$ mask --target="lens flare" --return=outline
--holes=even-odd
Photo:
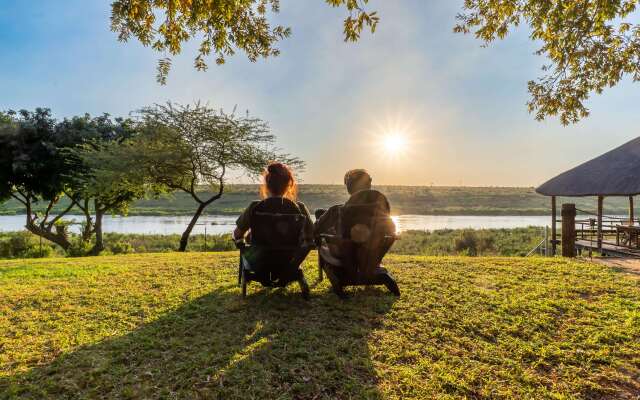
[[[407,150],[408,143],[406,137],[402,133],[394,132],[383,137],[382,141],[382,145],[386,153],[393,156],[399,155]]]

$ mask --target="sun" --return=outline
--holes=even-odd
[[[389,155],[396,156],[401,154],[405,152],[408,146],[408,142],[405,135],[399,132],[392,132],[385,135],[382,139],[382,146],[385,152]]]

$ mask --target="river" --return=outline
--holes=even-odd
[[[401,215],[393,217],[399,232],[409,230],[461,229],[466,228],[480,229],[499,228],[511,228],[550,225],[552,219],[548,216],[444,216],[422,215]],[[141,234],[181,234],[190,219],[190,216],[104,216],[104,232],[132,233]],[[199,223],[194,229],[194,233],[202,233],[206,230],[208,234],[218,234],[231,232],[235,225],[236,216],[225,216],[205,215],[200,218]],[[0,216],[0,231],[18,231],[24,229],[25,216],[17,215],[13,216]],[[80,225],[71,225],[71,231],[77,232]],[[81,217],[70,216],[70,220],[82,221]]]

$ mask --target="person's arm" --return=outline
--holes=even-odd
[[[247,231],[245,230],[239,229],[241,228],[236,227],[233,232],[233,239],[237,241],[238,240],[243,239]]]
[[[316,235],[327,233],[335,233],[340,207],[341,206],[337,205],[329,208],[315,223],[314,230]]]
[[[252,212],[257,202],[253,202],[243,211],[236,221],[236,227],[233,233],[233,239],[237,241],[244,238],[245,234],[250,230],[251,220],[250,222]]]
[[[305,224],[303,230],[303,239],[305,243],[313,243],[314,233],[314,227],[312,219],[309,211],[304,203],[298,201],[298,205],[305,217]]]

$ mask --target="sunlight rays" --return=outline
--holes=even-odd
[[[377,124],[375,128],[371,131],[369,143],[373,146],[372,151],[376,157],[378,156],[385,161],[397,163],[407,159],[412,156],[419,142],[415,136],[413,125],[410,119],[398,115],[394,118],[388,118],[383,122]]]

